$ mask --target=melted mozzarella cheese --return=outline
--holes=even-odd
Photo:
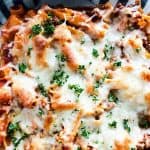
[[[142,44],[142,39],[144,36],[143,32],[139,30],[128,32],[124,35],[124,39],[122,39],[122,33],[118,31],[115,23],[114,22],[105,33],[105,37],[98,41],[94,42],[89,35],[83,33],[82,39],[84,39],[84,44],[81,44],[81,42],[73,37],[69,31],[63,35],[72,39],[70,43],[68,42],[70,50],[74,56],[77,64],[84,65],[86,71],[85,75],[76,71],[72,71],[69,67],[66,62],[60,67],[59,62],[56,56],[62,53],[61,48],[58,42],[56,47],[47,47],[45,51],[45,62],[47,63],[47,67],[42,67],[36,63],[36,49],[31,50],[31,55],[28,61],[30,67],[24,75],[20,73],[12,75],[12,81],[15,88],[19,87],[28,91],[34,98],[37,94],[36,89],[39,82],[43,84],[46,90],[50,89],[52,79],[56,70],[61,69],[68,75],[68,77],[62,86],[58,87],[60,96],[56,101],[63,104],[68,103],[76,103],[78,109],[74,110],[52,110],[49,105],[49,109],[45,106],[45,102],[43,99],[42,108],[45,112],[41,117],[39,114],[39,107],[41,107],[41,103],[37,106],[33,106],[33,108],[21,108],[15,115],[12,122],[19,122],[20,127],[23,132],[31,135],[28,141],[37,150],[48,150],[51,144],[53,146],[61,144],[63,140],[69,141],[69,137],[72,133],[75,125],[74,123],[80,111],[85,113],[80,119],[81,124],[76,134],[76,135],[80,137],[85,149],[89,146],[93,146],[97,150],[110,150],[115,148],[115,141],[123,142],[127,138],[131,139],[130,147],[135,147],[138,142],[142,137],[145,132],[150,134],[150,129],[143,131],[138,125],[138,113],[142,111],[147,111],[148,106],[145,100],[145,93],[150,92],[150,83],[141,79],[140,74],[144,69],[149,67],[150,59],[145,58],[145,50]],[[103,109],[102,113],[99,114],[99,120],[96,120],[94,116],[89,113],[97,113],[97,108],[106,102],[110,105],[112,104],[108,99],[110,91],[116,89],[116,96],[119,100],[119,102],[113,104],[113,107],[109,109]],[[114,48],[112,53],[113,57],[113,63],[104,59],[104,47],[108,41]],[[94,88],[96,79],[100,80],[105,74],[110,74],[109,79],[103,80],[95,90],[93,95],[87,92],[86,89],[90,82]],[[51,112],[54,119],[51,124],[48,132],[44,133],[44,123],[49,111]],[[138,36],[137,42],[142,50],[138,53],[129,45],[128,40],[131,38],[135,38]],[[68,88],[69,85],[77,85],[84,90],[78,96],[76,95],[74,90]],[[127,57],[127,59],[121,57],[121,51],[120,47],[116,46],[119,41],[123,42],[124,50],[123,50]],[[111,69],[115,59],[121,61],[121,66]],[[124,128],[123,122],[124,118],[128,120],[129,132]],[[27,140],[21,142],[17,148],[19,150],[23,150]],[[72,149],[75,150],[82,144],[74,143],[72,141]],[[40,23],[36,16],[32,19],[31,24],[36,23]],[[113,128],[108,125],[114,121],[116,122],[116,127]],[[98,57],[93,56],[93,49],[96,49],[98,53]],[[96,24],[98,28],[102,29],[101,22]],[[27,44],[31,46],[33,45],[30,38]],[[13,148],[12,144],[5,149],[9,150]],[[131,67],[131,70],[125,70],[126,67]],[[51,97],[47,103],[51,105]],[[96,100],[94,100],[94,96],[96,96]],[[83,123],[84,128],[81,127]]]

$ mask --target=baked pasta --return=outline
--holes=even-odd
[[[94,8],[73,10],[68,8],[51,8],[45,5],[37,11],[33,10],[25,11],[23,7],[19,6],[11,9],[11,14],[7,21],[0,29],[0,130],[0,146],[2,150],[146,150],[150,149],[150,16],[143,13],[139,4],[137,4],[126,7],[119,4],[114,9],[110,3]]]

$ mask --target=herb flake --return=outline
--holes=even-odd
[[[71,84],[73,85],[68,85],[68,88],[74,91],[75,94],[78,98],[80,96],[83,91],[83,88],[79,87],[81,86],[77,84]]]
[[[131,130],[131,128],[130,128],[128,123],[128,119],[123,119],[123,128],[128,132],[132,131]]]
[[[113,121],[107,125],[111,128],[116,128],[117,126],[117,122],[115,121]]]
[[[86,70],[85,65],[79,65],[78,68],[78,72],[81,74],[83,74],[85,70]]]
[[[93,47],[92,53],[93,57],[97,58],[99,55],[98,50],[94,48]]]
[[[43,26],[44,30],[44,34],[49,35],[54,33],[55,27],[49,20],[48,20],[44,22],[42,26]]]
[[[8,125],[7,132],[9,136],[12,136],[16,131],[20,130],[19,123],[20,122],[15,122],[17,123],[11,123]]]
[[[122,63],[121,61],[117,61],[113,63],[113,66],[115,67],[119,67],[123,64]]]
[[[30,36],[30,38],[39,34],[40,34],[40,33],[42,30],[42,28],[40,24],[35,24],[37,25],[33,25],[31,30],[32,32]]]
[[[65,81],[66,83],[69,77],[69,75],[67,74],[62,70],[59,69],[55,71],[52,78],[51,83],[54,83],[58,85],[59,86],[63,86],[65,83]]]
[[[88,139],[91,133],[84,127],[82,127],[81,130],[81,136],[82,136]]]
[[[42,95],[46,97],[48,96],[48,92],[47,91],[42,83],[38,84],[37,90],[39,90]]]
[[[43,109],[40,107],[39,106],[38,113],[41,117],[44,113]]]
[[[112,44],[106,43],[104,47],[103,54],[104,52],[104,56],[103,59],[108,61],[109,60],[110,60],[112,53],[114,50],[116,48],[111,45]]]
[[[119,100],[118,97],[115,96],[114,92],[110,91],[109,95],[108,96],[108,100],[109,102],[113,102],[118,103]]]
[[[27,65],[24,63],[22,63],[18,65],[19,70],[21,73],[25,73],[26,69],[27,69]]]

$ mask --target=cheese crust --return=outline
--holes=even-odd
[[[107,3],[101,7],[78,10],[66,8],[52,8],[45,6],[38,10],[30,10],[26,12],[22,6],[11,10],[11,14],[6,23],[1,27],[0,44],[0,148],[7,150],[110,150],[142,150],[150,148],[150,46],[150,16],[143,13],[139,5],[125,6],[119,5],[114,9],[110,3]]]

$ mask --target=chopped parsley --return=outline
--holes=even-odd
[[[27,53],[28,56],[32,55],[31,54],[31,50],[34,48],[30,47],[29,46]]]
[[[85,39],[83,37],[80,42],[81,46],[82,45],[85,43]]]
[[[13,149],[16,150],[16,148],[20,143],[20,142],[26,138],[27,136],[28,138],[28,134],[24,133],[21,129],[19,125],[19,122],[15,122],[17,123],[10,123],[7,128],[7,132],[8,136],[11,140],[15,148]],[[21,136],[22,137],[18,138],[14,136],[16,134],[14,133],[18,131],[20,131],[21,135]]]
[[[52,78],[51,83],[54,83],[58,85],[59,86],[63,86],[65,83],[65,81],[66,83],[69,77],[69,75],[67,74],[62,70],[59,69],[55,71]]]
[[[10,137],[17,131],[20,130],[19,123],[20,122],[15,122],[17,123],[11,123],[8,125],[7,132]]]
[[[83,91],[83,88],[79,87],[81,86],[77,84],[71,84],[73,85],[68,85],[68,88],[74,91],[75,94],[78,98],[80,96]]]
[[[51,21],[48,20],[44,22],[42,26],[43,26],[44,30],[44,34],[49,35],[54,33],[55,27],[51,22]]]
[[[107,118],[111,118],[112,116],[112,112],[109,112],[106,116]]]
[[[40,34],[41,31],[42,33],[42,28],[40,24],[35,24],[37,25],[33,25],[32,28],[32,32],[30,36],[29,35],[30,38],[39,34]]]
[[[119,67],[123,64],[122,63],[121,61],[117,61],[113,63],[113,66],[115,67]]]
[[[89,65],[93,64],[91,63],[93,62],[89,62]]]
[[[109,78],[109,75],[108,74],[104,74],[106,75],[102,75],[104,76],[99,80],[96,81],[94,87],[95,88],[99,88],[100,86],[101,85],[106,81],[104,80]]]
[[[123,119],[123,128],[128,132],[132,131],[131,130],[131,129],[128,124],[128,119]]]
[[[107,125],[111,128],[116,128],[117,126],[117,122],[115,121],[112,122]]]
[[[50,20],[53,16],[53,13],[52,15],[49,11],[47,15]]]
[[[131,146],[130,150],[136,150],[136,148],[132,147]]]
[[[27,65],[24,63],[22,63],[18,65],[19,70],[21,73],[25,73],[26,69],[27,69]]]
[[[65,62],[66,61],[66,57],[62,54],[59,54],[55,56],[59,62]]]
[[[81,136],[82,136],[88,139],[91,133],[87,130],[85,126],[83,127],[81,127]]]
[[[138,53],[142,50],[141,47],[139,47],[134,50]]]
[[[92,54],[96,59],[99,55],[98,50],[94,48],[93,47]]]
[[[121,37],[123,40],[125,38],[125,34],[124,33]]]
[[[41,117],[44,113],[43,109],[39,107],[38,112],[38,113]]]
[[[48,96],[48,92],[47,91],[42,83],[38,84],[37,90],[39,90],[42,95],[46,97]]]
[[[81,150],[81,147],[78,147],[77,150]]]
[[[85,70],[86,70],[85,65],[79,65],[78,68],[78,72],[81,74],[83,74]]]
[[[108,61],[109,60],[110,60],[112,53],[114,50],[115,49],[111,44],[107,43],[106,43],[104,47],[104,52],[103,50],[104,55],[103,59]]]
[[[118,103],[119,100],[118,97],[115,96],[114,92],[110,91],[109,95],[108,96],[108,100],[109,102],[113,102]]]
[[[99,100],[97,96],[98,95],[91,95],[92,99],[92,101],[96,102],[97,101]]]
[[[21,141],[28,137],[28,134],[24,133],[20,138],[12,137],[12,142],[15,148],[14,150],[16,150],[16,148],[20,143]]]

